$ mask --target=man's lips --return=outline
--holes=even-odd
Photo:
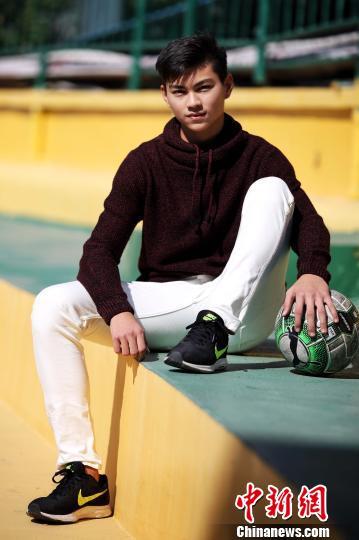
[[[197,118],[205,116],[206,113],[195,113],[187,115],[187,117],[192,118]]]

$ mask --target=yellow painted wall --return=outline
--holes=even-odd
[[[0,150],[0,162],[28,163],[30,159],[37,164],[54,164],[99,172],[106,172],[111,179],[120,162],[131,149],[161,132],[164,124],[171,116],[158,91],[127,92],[105,91],[1,90],[0,95],[0,128],[3,135]],[[307,88],[293,89],[235,89],[230,99],[226,101],[226,110],[242,123],[243,127],[249,131],[262,136],[280,148],[292,162],[299,178],[307,192],[314,195],[337,195],[359,198],[359,137],[358,133],[359,89],[358,85],[351,87],[335,87],[320,89]]]

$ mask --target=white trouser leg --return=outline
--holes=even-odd
[[[94,450],[94,440],[88,405],[88,377],[84,359],[84,352],[80,339],[86,332],[87,320],[82,318],[82,312],[90,302],[85,295],[79,296],[77,292],[76,281],[71,283],[55,285],[42,290],[37,296],[34,303],[32,313],[32,324],[33,346],[37,369],[44,394],[46,411],[55,436],[56,443],[59,451],[57,466],[59,467],[71,461],[82,461],[91,466],[100,467],[101,460]]]
[[[257,180],[248,191],[243,207],[241,224],[236,242],[226,266],[219,277],[201,276],[188,280],[161,283],[139,282],[121,283],[137,317],[143,326],[149,347],[156,350],[167,350],[176,345],[186,333],[185,326],[194,321],[199,309],[212,309],[222,316],[227,327],[238,332],[229,338],[229,352],[245,350],[265,339],[272,330],[276,314],[284,298],[284,286],[288,260],[290,224],[294,208],[294,199],[287,185],[278,178]],[[78,460],[95,467],[100,467],[101,461],[93,446],[94,439],[88,406],[88,381],[81,338],[87,339],[112,346],[110,330],[98,313],[95,305],[85,288],[77,281],[49,286],[40,292],[35,299],[32,315],[34,352],[38,371],[44,394],[46,410],[54,432],[59,452],[57,467],[61,466],[70,461]]]
[[[95,304],[79,280],[50,286],[42,290],[36,297],[32,311],[33,345],[37,369],[44,396],[46,411],[54,433],[59,453],[57,463],[58,468],[71,461],[81,461],[98,469],[101,464],[100,458],[94,450],[94,439],[88,404],[88,379],[84,357],[84,349],[81,342],[82,338],[112,346],[110,329],[98,313]],[[135,315],[143,325],[148,345],[155,350],[168,349],[175,345],[186,333],[185,326],[193,322],[197,312],[195,300],[200,291],[202,283],[211,278],[207,276],[198,276],[191,280],[161,283],[131,282],[122,282],[122,286],[135,310]]]
[[[257,180],[249,189],[244,200],[240,225],[236,241],[230,257],[221,275],[204,286],[198,307],[213,310],[221,316],[229,329],[237,333],[229,338],[229,352],[239,352],[250,348],[264,340],[273,330],[276,315],[284,300],[285,294],[285,278],[287,270],[290,248],[289,244],[292,218],[294,210],[294,198],[286,183],[278,177],[270,177]]]

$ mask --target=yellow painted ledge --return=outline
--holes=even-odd
[[[219,540],[217,524],[229,523],[240,524],[243,516],[234,508],[235,495],[243,492],[248,480],[265,489],[270,482],[280,488],[288,484],[288,480],[280,476],[244,444],[168,383],[131,358],[116,356],[111,348],[85,341],[86,363],[90,380],[90,398],[97,450],[104,459],[104,468],[110,479],[115,516],[120,524],[136,540]],[[12,407],[19,416],[48,440],[53,446],[53,438],[48,426],[33,358],[30,319],[33,296],[4,281],[0,281],[0,326],[2,349],[2,376],[0,380],[0,398]],[[262,506],[255,507],[258,523],[271,523],[264,514],[264,501]],[[14,475],[13,482],[17,485],[24,480]],[[219,533],[221,540],[227,540],[226,534]],[[54,472],[44,471],[49,475]]]
[[[45,167],[73,168],[101,174],[106,171],[111,179],[116,170],[129,151],[162,132],[164,124],[171,118],[171,112],[162,99],[159,90],[129,91],[103,91],[7,90],[0,90],[0,121],[4,135],[0,149],[0,162],[29,166],[29,162]],[[334,86],[327,88],[270,88],[252,89],[236,88],[225,103],[227,112],[235,117],[249,132],[263,137],[282,150],[293,164],[297,175],[305,190],[319,196],[342,196],[359,200],[359,83],[349,87]],[[0,175],[0,185],[4,181]]]
[[[98,90],[76,91],[69,90],[15,89],[7,90],[3,88],[0,92],[0,109],[25,110],[81,111],[144,112],[160,112],[167,111],[168,107],[162,99],[159,90],[121,91]],[[347,110],[359,105],[359,85],[343,86],[334,84],[328,88],[279,88],[244,88],[236,87],[233,91],[230,99],[226,102],[229,110],[268,109],[291,110],[296,109]]]
[[[113,175],[107,172],[97,172],[55,164],[18,163],[0,162],[0,184],[1,188],[0,211],[9,214],[19,215],[79,225],[94,225],[103,209],[103,203],[111,188]]]
[[[0,162],[0,183],[1,189],[0,212],[7,214],[18,215],[71,224],[88,226],[93,227],[103,209],[103,203],[111,188],[113,174],[105,171],[99,172],[77,168],[73,168],[52,164],[40,164],[31,163],[25,164]],[[343,196],[319,196],[306,191],[318,212],[331,232],[359,232],[359,200]]]

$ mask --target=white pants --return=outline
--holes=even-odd
[[[226,326],[237,333],[229,337],[229,353],[240,352],[259,344],[273,331],[276,315],[285,299],[285,278],[288,264],[290,231],[294,205],[294,198],[285,182],[276,177],[267,177],[256,181],[247,192],[243,206],[240,226],[235,244],[229,259],[221,275],[216,278],[205,275],[196,276],[183,280],[160,283],[135,281],[121,283],[138,319],[144,328],[147,343],[151,350],[168,350],[177,344],[186,334],[185,327],[194,321],[200,309],[211,309],[222,317]],[[38,373],[44,394],[46,411],[54,433],[59,453],[57,463],[58,469],[71,461],[81,461],[98,469],[101,465],[101,460],[94,450],[94,440],[88,405],[88,378],[84,359],[83,338],[112,346],[110,329],[98,313],[95,305],[87,291],[78,280],[46,287],[36,296],[32,313],[34,351]]]

